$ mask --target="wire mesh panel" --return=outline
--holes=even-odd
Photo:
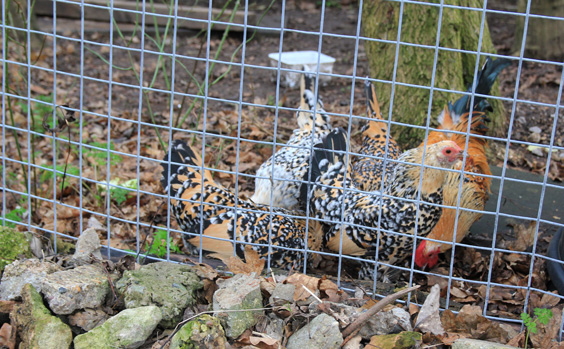
[[[564,48],[547,44],[539,37],[562,29],[564,11],[559,4],[551,13],[535,2],[486,1],[440,2],[400,1],[355,2],[339,1],[234,1],[210,2],[59,1],[35,3],[3,0],[2,25],[2,224],[50,238],[57,253],[63,241],[76,239],[88,226],[101,229],[107,257],[128,253],[147,255],[156,260],[207,261],[209,251],[226,257],[243,253],[246,244],[254,247],[271,267],[330,275],[346,290],[361,284],[370,294],[383,295],[388,284],[441,284],[446,308],[457,310],[464,304],[480,304],[486,317],[518,322],[520,314],[536,307],[559,305],[562,268],[559,228],[563,227],[564,130],[561,108]],[[482,197],[482,204],[466,204],[466,199],[477,194]],[[448,214],[451,220],[435,232],[433,228]]]

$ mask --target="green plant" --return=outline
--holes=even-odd
[[[10,211],[5,214],[5,219],[7,219],[18,222],[22,222],[23,220],[23,215],[27,210],[24,208],[19,207],[21,208],[17,208]],[[4,222],[7,227],[15,228],[15,223],[9,222]]]
[[[121,156],[110,152],[116,150],[113,142],[108,143],[95,141],[93,142],[88,142],[87,144],[94,148],[86,147],[83,148],[83,152],[84,156],[93,159],[95,166],[102,166],[106,164],[108,151],[110,154],[110,165],[113,166],[117,164],[121,160]]]
[[[167,237],[167,231],[162,229],[158,229],[155,234],[152,244],[146,243],[145,249],[147,250],[148,254],[152,254],[158,257],[164,257],[167,252],[167,246],[169,246],[170,251],[178,253],[180,252],[180,248],[175,244],[171,242],[169,237]]]
[[[547,325],[550,320],[553,316],[552,310],[549,309],[535,308],[534,311],[535,318],[533,319],[529,314],[525,313],[521,313],[521,319],[523,320],[523,324],[526,326],[527,330],[525,342],[525,348],[527,348],[529,335],[531,333],[536,334],[538,330],[537,329],[537,322],[542,324]]]
[[[52,165],[42,165],[41,168],[43,169],[39,177],[39,183],[49,182],[49,189],[53,179],[55,172]],[[75,166],[69,165],[66,169],[66,173],[77,176],[80,174],[79,168]],[[55,168],[57,172],[56,177],[62,179],[64,174],[65,169],[65,165],[56,165]],[[69,181],[65,181],[63,185],[63,189],[65,189],[70,185]],[[62,171],[63,173],[58,173]]]
[[[34,102],[30,102],[31,109],[29,111],[27,102],[21,101],[18,102],[19,105],[23,114],[28,114],[28,110],[31,117],[32,124],[31,126],[33,131],[40,133],[44,133],[46,131],[43,126],[43,120],[44,116],[52,114],[53,110],[52,106],[53,102],[53,94],[47,95],[41,95],[35,98],[45,103]],[[53,119],[48,117],[47,122],[50,128],[54,127]]]
[[[110,198],[113,199],[119,206],[123,203],[128,199],[130,194],[133,190],[137,190],[138,186],[137,179],[133,179],[122,182],[122,179],[117,178],[110,181]],[[97,189],[101,192],[105,192],[106,188],[106,184],[101,184],[97,184]],[[125,187],[126,188],[116,187],[117,185]]]

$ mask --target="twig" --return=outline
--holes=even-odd
[[[342,334],[345,339],[341,346],[343,346],[353,337],[354,337],[364,323],[371,317],[383,309],[386,305],[390,304],[396,300],[409,293],[419,288],[421,286],[417,285],[412,287],[399,291],[393,294],[387,296],[381,300],[365,312],[360,315],[357,319],[343,330]]]
[[[319,303],[323,303],[323,301],[318,297],[310,290],[304,285],[302,283],[302,287],[316,299]]]

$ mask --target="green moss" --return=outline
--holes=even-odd
[[[223,328],[222,328],[218,319],[209,315],[204,314],[184,325],[174,336],[171,341],[170,349],[212,348],[221,348],[225,347],[227,342]]]
[[[422,339],[422,334],[417,332],[405,331],[396,334],[382,335],[372,336],[369,346],[371,346],[380,348],[399,349],[416,347]]]
[[[401,45],[399,51],[396,82],[418,85],[422,88],[395,85],[394,98],[391,102],[391,83],[375,83],[383,115],[387,119],[390,106],[393,102],[392,120],[413,125],[425,126],[427,122],[435,53],[434,47],[430,48]],[[439,47],[462,49],[472,51],[477,51],[482,15],[479,11],[474,11],[444,8],[442,18],[439,42]],[[434,46],[437,38],[439,7],[408,3],[404,6],[400,41],[409,43]],[[433,87],[437,88],[464,91],[472,81],[475,69],[476,55],[439,50]],[[364,2],[362,23],[365,36],[379,39],[396,41],[397,37],[400,8],[400,4],[396,2],[378,0]],[[393,77],[394,64],[396,56],[396,44],[368,41],[365,45],[372,77],[378,79],[391,81]],[[403,148],[417,146],[424,137],[426,131],[402,126],[392,126],[393,135]],[[436,117],[447,103],[458,98],[457,94],[433,91],[430,126],[436,126]],[[493,121],[490,129],[503,130],[505,112],[500,101],[489,100],[495,110],[490,116]],[[486,22],[480,51],[486,53],[480,57],[480,64],[484,62],[487,53],[495,52]],[[482,0],[458,0],[456,5],[482,8]],[[499,95],[497,83],[492,90],[494,95]],[[430,1],[438,4],[438,0]]]
[[[25,234],[8,227],[0,227],[0,271],[3,271],[5,266],[11,263],[20,256],[31,259],[32,255],[30,248],[29,241]]]

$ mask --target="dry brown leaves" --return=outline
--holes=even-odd
[[[265,261],[266,260],[260,259],[259,255],[250,245],[246,245],[244,253],[245,257],[245,263],[240,258],[235,256],[231,256],[226,262],[228,269],[235,274],[248,274],[255,273],[256,275],[260,275],[264,269]]]
[[[253,348],[264,349],[277,349],[281,348],[281,344],[278,340],[271,337],[263,333],[247,330],[236,340],[233,347],[237,348],[240,347],[245,347],[252,346]]]
[[[442,324],[447,334],[446,338],[450,341],[448,338],[455,338],[454,334],[463,335],[469,335],[470,338],[485,340],[501,343],[506,343],[510,340],[508,330],[502,328],[498,322],[494,322],[482,316],[483,310],[478,306],[465,305],[456,316],[449,310],[444,310],[441,320]]]

